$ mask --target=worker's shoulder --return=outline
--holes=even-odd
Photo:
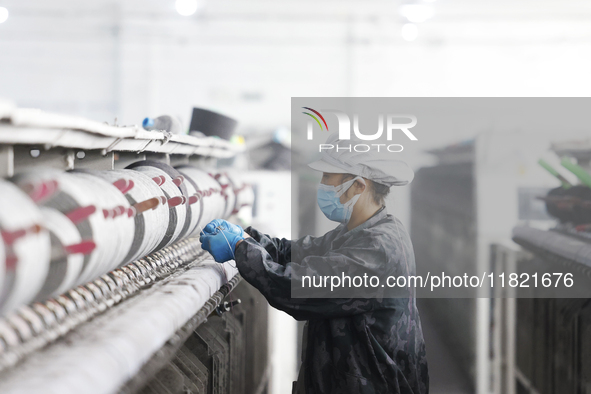
[[[404,227],[402,223],[397,217],[389,213],[385,215],[377,222],[383,224],[384,224],[388,223],[393,225],[397,225],[403,227]]]
[[[387,214],[374,224],[364,230],[374,233],[381,233],[387,236],[391,236],[400,238],[403,237],[408,237],[408,233],[405,227],[399,219],[391,214]]]

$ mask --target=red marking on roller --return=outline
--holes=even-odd
[[[81,207],[74,210],[66,214],[67,217],[75,224],[76,224],[86,219],[91,215],[96,212],[96,207],[93,205],[88,205],[90,206]]]
[[[134,207],[131,207],[127,209],[127,214],[129,218],[134,217],[136,215],[136,211]]]
[[[239,188],[234,187],[233,189],[234,191],[234,194],[237,194],[244,190],[246,187],[247,186],[243,185]]]
[[[130,181],[129,179],[127,188],[121,193],[125,194],[132,190],[135,184],[134,183],[131,179]]]
[[[124,193],[124,190],[126,190],[128,186],[128,180],[121,178],[114,182],[113,183],[114,186],[123,193]]]
[[[181,175],[173,179],[173,183],[178,187],[184,182],[185,178]]]
[[[199,198],[195,195],[193,195],[189,197],[188,201],[189,205],[191,205],[199,201]]]
[[[39,200],[45,200],[52,196],[58,189],[59,183],[55,180],[49,180],[51,181],[44,182],[42,186],[42,194],[39,198]]]
[[[19,229],[21,230],[11,231],[1,231],[1,233],[3,240],[6,245],[11,245],[17,240],[22,237],[26,235],[27,231],[24,229]]]
[[[230,186],[229,184],[223,184],[225,185],[221,185],[222,190],[224,190]]]
[[[40,232],[43,228],[41,225],[35,224],[28,228],[21,229],[13,231],[7,231],[5,230],[0,232],[3,240],[6,245],[11,245],[20,238],[24,237],[28,234],[36,234]]]
[[[160,186],[165,183],[166,179],[163,175],[162,175],[152,178],[152,180],[159,186]]]
[[[159,196],[161,197],[157,197],[160,201],[161,204],[164,205],[167,203],[167,198],[164,196]]]
[[[5,264],[6,270],[15,270],[16,266],[18,262],[18,258],[17,257],[13,255],[8,255],[10,256],[6,256],[5,260]]]
[[[198,190],[195,195],[199,196],[200,198],[202,197],[204,193],[200,190]]]
[[[106,209],[104,209],[102,210],[104,218],[107,219],[111,217],[112,215],[114,218],[114,212],[110,210]]]
[[[174,207],[179,205],[184,204],[187,202],[187,198],[183,196],[178,196],[168,199],[168,203],[169,207]]]
[[[96,247],[96,245],[94,241],[90,240],[85,240],[81,242],[80,243],[66,246],[64,248],[67,254],[81,254],[86,255],[91,253]]]
[[[125,213],[126,212],[126,208],[123,206],[118,206],[113,209],[114,213],[114,217],[117,217]]]
[[[223,174],[219,173],[217,174],[215,174],[214,179],[218,180],[221,176]]]
[[[37,203],[48,198],[55,193],[58,188],[58,182],[54,180],[50,180],[42,183],[36,186],[31,184],[27,184],[22,187],[24,191],[28,194],[35,203]]]

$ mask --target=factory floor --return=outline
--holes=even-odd
[[[427,350],[427,357],[429,369],[430,385],[430,394],[472,394],[472,390],[467,376],[458,366],[459,364],[450,359],[451,351],[444,341],[435,323],[431,320],[428,312],[428,308],[421,308],[421,301],[419,298],[417,302],[421,318],[421,322]]]

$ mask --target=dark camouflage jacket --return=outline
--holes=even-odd
[[[307,320],[300,373],[294,388],[295,393],[378,393],[427,394],[429,385],[425,346],[419,317],[414,297],[396,298],[291,298],[291,283],[294,264],[300,264],[308,259],[326,259],[326,266],[351,266],[361,264],[384,277],[401,272],[415,274],[414,254],[409,236],[400,221],[382,209],[366,222],[350,231],[341,225],[321,237],[304,237],[296,241],[269,237],[250,227],[245,230],[251,236],[237,246],[235,253],[237,267],[241,275],[264,295],[272,306],[288,313],[298,320]]]

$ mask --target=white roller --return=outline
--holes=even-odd
[[[202,214],[196,229],[193,234],[197,234],[200,230],[212,220],[218,218],[222,218],[224,213],[226,203],[225,200],[220,193],[221,189],[220,185],[209,173],[191,166],[182,166],[177,169],[185,176],[193,181],[200,188],[197,192],[201,199],[202,203]]]
[[[193,234],[197,228],[198,224],[202,214],[202,208],[201,195],[197,194],[198,186],[190,178],[186,177],[185,184],[189,198],[187,203],[190,210],[191,210],[190,221],[187,231],[187,235]]]
[[[251,209],[254,204],[255,195],[253,190],[252,185],[245,183],[242,179],[242,177],[238,171],[233,170],[229,170],[224,173],[231,182],[233,186],[233,190],[236,197],[235,206],[232,215],[237,214],[244,208]]]
[[[159,249],[168,246],[180,238],[185,222],[187,214],[187,210],[186,205],[187,199],[173,182],[173,179],[165,172],[158,168],[150,166],[138,166],[131,169],[137,171],[146,175],[151,178],[161,189],[168,201],[169,211],[169,221],[167,230],[163,239],[157,247]]]
[[[6,181],[0,180],[0,228],[3,234],[5,257],[3,266],[2,297],[1,306],[3,314],[22,304],[30,302],[42,287],[49,268],[50,256],[50,239],[49,234],[41,225],[42,219],[41,212],[29,197],[14,185]]]
[[[42,300],[50,296],[60,294],[75,286],[80,273],[82,270],[84,259],[84,255],[80,250],[94,251],[93,242],[89,245],[84,243],[76,226],[62,213],[52,208],[46,207],[40,207],[43,218],[42,224],[49,231],[51,236],[52,256],[49,271],[46,277],[43,287],[37,295],[35,300]]]
[[[113,257],[112,235],[109,231],[104,215],[95,195],[89,191],[87,183],[59,170],[38,170],[31,172],[18,175],[15,180],[22,188],[36,190],[43,189],[43,185],[53,182],[57,183],[57,191],[38,202],[41,204],[56,209],[67,216],[77,227],[83,239],[95,241],[96,246],[95,250],[84,257],[83,269],[76,283],[83,283],[93,279],[94,272],[98,272],[103,263]]]
[[[109,247],[110,254],[107,253],[105,259],[100,265],[94,273],[95,277],[105,273],[116,268],[122,264],[130,249],[133,241],[134,233],[134,220],[128,215],[130,205],[124,195],[111,183],[99,177],[88,173],[77,172],[67,173],[80,181],[84,180],[89,191],[94,190],[93,194],[97,200],[97,208],[100,208],[98,215],[102,214],[105,219],[105,224],[111,240]]]
[[[169,223],[169,210],[163,193],[159,186],[149,177],[142,172],[130,170],[114,170],[112,171],[100,171],[92,172],[94,175],[102,177],[112,183],[118,182],[122,179],[133,182],[128,184],[122,189],[128,201],[135,208],[133,213],[135,224],[134,237],[131,249],[128,254],[124,259],[124,264],[141,258],[154,251],[164,237]],[[155,205],[153,208],[146,208]]]
[[[221,194],[225,200],[225,207],[223,217],[230,217],[233,213],[236,207],[236,203],[237,199],[234,189],[234,185],[225,172],[219,172],[214,175],[214,179],[220,184],[221,190]]]
[[[196,199],[190,199],[191,195],[189,194],[185,180],[186,178],[179,171],[167,164],[162,162],[151,160],[146,160],[134,163],[126,168],[133,169],[139,166],[143,167],[147,166],[156,168],[162,171],[172,178],[173,183],[179,190],[183,198],[181,203],[184,207],[185,211],[185,220],[178,238],[179,239],[183,238],[189,234],[189,228],[192,222],[192,211],[190,205],[190,200],[194,201]],[[177,199],[174,198],[168,202],[170,207],[173,201]]]
[[[14,180],[21,189],[8,182],[0,180],[0,227],[5,242],[0,244],[0,314],[26,303],[56,295],[160,249],[190,235],[196,236],[205,225],[214,219],[228,217],[238,212],[243,206],[252,205],[254,195],[251,187],[241,182],[239,174],[225,172],[214,175],[195,167],[185,166],[175,169],[161,162],[142,161],[131,165],[131,169],[106,171],[77,171],[67,172],[51,169],[39,169],[16,176]]]

